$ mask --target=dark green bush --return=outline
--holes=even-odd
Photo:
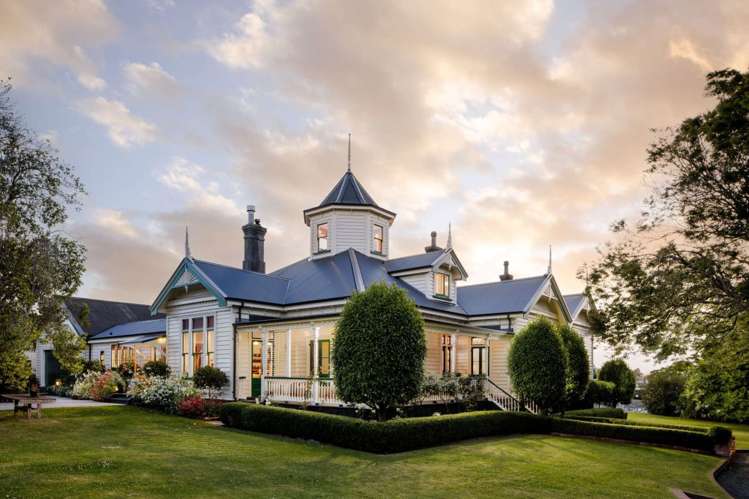
[[[337,323],[332,355],[337,396],[349,403],[362,403],[373,409],[379,419],[384,420],[394,416],[396,407],[407,403],[419,396],[423,375],[423,366],[426,349],[423,320],[413,301],[397,285],[389,286],[381,283],[372,285],[364,292],[354,294],[344,307],[341,317]]]
[[[681,398],[687,378],[684,374],[666,369],[654,371],[647,376],[646,381],[646,385],[642,393],[642,400],[649,413],[658,415],[673,416],[678,416],[681,412]]]
[[[582,401],[589,383],[590,371],[588,354],[582,337],[568,325],[563,325],[557,328],[567,355],[566,372],[566,381],[565,408],[572,408]]]
[[[162,360],[153,360],[155,361],[150,361],[144,364],[143,369],[143,373],[148,376],[168,377],[170,373],[170,368],[166,362]]]
[[[540,318],[529,323],[516,334],[511,345],[509,355],[509,373],[515,391],[521,400],[533,402],[546,412],[559,406],[564,399],[566,383],[566,353],[560,337],[555,331],[554,327],[550,321],[544,318]]]
[[[624,361],[620,359],[614,359],[606,362],[602,367],[599,374],[599,380],[611,382],[615,384],[614,397],[610,402],[611,407],[615,407],[617,403],[629,404],[634,394],[635,386],[636,382],[634,374]]]
[[[568,416],[565,414],[565,418],[583,421],[597,422],[601,423],[622,424],[626,425],[675,429],[700,432],[707,432],[709,428],[693,426],[652,423],[641,422],[635,421],[612,418],[585,416]]]
[[[591,380],[588,385],[585,395],[586,401],[590,404],[601,404],[610,405],[614,397],[615,384],[610,382],[597,380]]]
[[[300,410],[241,403],[225,403],[221,408],[221,420],[225,425],[246,430],[314,440],[348,448],[377,453],[391,453],[435,446],[466,439],[497,435],[524,433],[549,433],[549,419],[528,414],[496,411],[482,411],[452,415],[399,419],[381,422]]]
[[[626,414],[622,408],[612,408],[604,407],[602,408],[597,408],[569,411],[565,412],[565,417],[580,416],[609,418],[626,419]]]
[[[226,374],[218,368],[210,366],[205,366],[196,370],[193,374],[193,382],[196,388],[208,390],[207,399],[215,399],[219,391],[228,384],[228,378]]]

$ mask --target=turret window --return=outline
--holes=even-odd
[[[328,223],[324,223],[317,225],[317,252],[329,251],[329,232]]]
[[[375,224],[373,227],[373,252],[379,254],[383,254],[384,240],[384,231],[383,226]]]
[[[447,298],[450,296],[450,277],[448,274],[440,273],[435,273],[434,282],[434,295],[438,297]]]

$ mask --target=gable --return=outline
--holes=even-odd
[[[220,306],[226,306],[226,296],[195,264],[191,258],[184,258],[174,272],[150,307],[151,314],[156,314],[161,308],[174,294],[175,290],[183,290],[184,294],[199,287],[203,288],[211,295],[216,298]]]

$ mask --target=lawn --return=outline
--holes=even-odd
[[[634,413],[628,413],[628,419],[633,421],[656,424],[667,424],[706,427],[719,425],[731,429],[736,439],[736,447],[739,449],[749,449],[749,425],[727,423],[698,420],[674,417],[660,416],[648,414]]]
[[[319,444],[219,428],[201,422],[149,412],[131,406],[48,410],[42,420],[14,419],[10,413],[0,413],[0,430],[3,451],[0,455],[0,482],[5,496],[145,497],[328,496],[422,496],[445,497],[487,495],[509,497],[670,497],[670,486],[716,497],[726,497],[710,478],[710,472],[720,461],[715,457],[661,448],[552,436],[518,436],[477,440],[431,449],[386,456],[373,455]]]

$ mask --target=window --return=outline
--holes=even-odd
[[[204,342],[203,319],[202,317],[192,319],[192,331],[193,353],[193,373],[204,365],[202,355],[204,351]]]
[[[373,229],[373,251],[379,254],[383,254],[383,250],[384,232],[383,226],[374,224]]]
[[[326,340],[318,340],[318,370],[317,375],[321,377],[330,377],[330,340],[324,339]],[[313,377],[315,376],[314,369],[314,341],[310,341],[309,345],[310,349],[309,355],[310,363],[309,371]]]
[[[206,318],[206,365],[213,367],[214,365],[215,337],[214,324],[214,316],[210,316]]]
[[[317,226],[317,252],[329,251],[328,237],[329,236],[328,223],[322,223]]]
[[[484,338],[472,338],[471,341],[472,345],[471,352],[471,374],[473,375],[488,374],[488,366],[484,366],[484,354],[486,347]]]
[[[190,344],[189,319],[183,319],[182,322],[182,374],[185,375],[189,374],[189,372]]]
[[[99,353],[99,362],[101,366],[104,366],[105,364],[105,353],[102,349]]]
[[[447,335],[441,335],[441,349],[442,353],[441,358],[441,370],[443,375],[451,372],[451,361],[452,351],[451,336]]]
[[[450,293],[450,278],[448,274],[440,273],[435,273],[434,292],[435,296],[444,297],[449,297]]]

